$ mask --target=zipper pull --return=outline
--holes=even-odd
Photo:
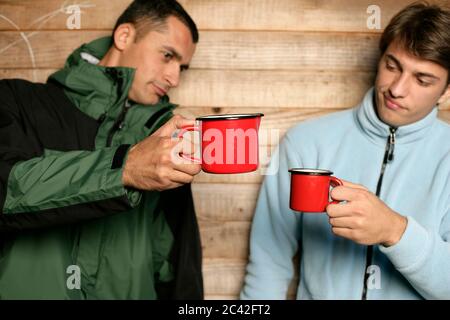
[[[388,162],[389,162],[393,161],[394,157],[395,139],[395,135],[397,128],[390,128],[389,144],[388,155]]]
[[[119,115],[116,119],[114,123],[108,133],[107,138],[106,145],[107,147],[111,146],[112,140],[115,133],[115,132],[120,130],[124,127],[125,123],[125,117],[128,111],[132,106],[128,99],[126,99],[121,111]]]
[[[124,106],[122,111],[118,120],[118,124],[117,129],[120,130],[124,127],[125,123],[125,117],[128,111],[131,107],[132,106],[128,99],[127,99]]]

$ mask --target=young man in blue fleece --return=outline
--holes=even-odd
[[[241,299],[285,299],[289,285],[295,273],[292,258],[300,251],[300,266],[297,299],[450,299],[450,126],[437,119],[437,106],[450,97],[450,11],[440,7],[423,4],[415,4],[406,8],[394,17],[384,32],[380,42],[381,55],[375,87],[368,91],[361,104],[356,108],[302,123],[289,130],[279,147],[279,154],[272,161],[271,166],[279,166],[278,174],[266,177],[260,192],[251,233],[250,258]],[[288,169],[297,167],[331,169],[337,177],[344,179],[344,186],[333,188],[332,197],[343,202],[327,206],[326,213],[310,213],[294,212],[289,208],[290,176]]]

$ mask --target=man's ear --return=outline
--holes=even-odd
[[[440,98],[438,102],[439,105],[441,105],[446,102],[449,101],[450,101],[450,83],[447,87],[446,91],[444,93]]]
[[[117,50],[122,51],[128,48],[131,44],[135,42],[136,34],[136,30],[133,24],[129,23],[125,23],[118,26],[114,33],[114,46],[115,46]]]

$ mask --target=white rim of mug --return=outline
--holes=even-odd
[[[262,113],[254,113],[252,114],[229,114],[213,115],[209,115],[198,117],[197,116],[196,120],[204,121],[213,120],[236,120],[244,118],[249,118],[262,117],[265,115]]]
[[[329,176],[333,174],[333,172],[329,170],[323,169],[303,168],[292,168],[288,170],[290,171],[289,172],[293,174],[313,175],[324,176]]]

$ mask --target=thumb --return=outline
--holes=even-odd
[[[179,115],[175,115],[166,123],[155,132],[155,136],[156,135],[163,137],[171,137],[178,134],[176,134],[178,130],[184,128],[182,127],[190,126],[194,126],[195,124],[195,120],[185,118]]]

